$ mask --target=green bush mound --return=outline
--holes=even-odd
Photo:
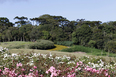
[[[68,46],[72,46],[73,44],[73,42],[71,41],[57,41],[57,44],[60,45]]]
[[[46,40],[38,40],[32,44],[29,45],[29,48],[32,49],[42,49],[43,50],[55,48],[54,43],[52,41]]]

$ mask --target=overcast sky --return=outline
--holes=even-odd
[[[112,21],[116,21],[116,0],[0,0],[0,17],[7,17],[10,21],[11,22],[15,23],[13,22],[17,21],[12,19],[17,16],[22,17],[20,16],[25,16],[29,18],[39,17],[40,16],[44,14],[48,14],[57,16],[61,16],[65,17],[69,20],[71,21],[74,20],[79,19],[83,19],[91,21],[99,21],[97,20],[104,22]]]

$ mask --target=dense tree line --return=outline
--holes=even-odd
[[[92,47],[105,50],[111,52],[116,52],[116,21],[112,21],[103,23],[100,21],[87,21],[84,19],[78,19],[75,21],[70,21],[67,19],[61,16],[54,16],[46,14],[39,17],[32,18],[28,19],[28,18],[23,16],[21,17],[16,16],[16,17],[13,19],[17,21],[14,23],[10,22],[8,18],[2,17],[0,17],[0,40],[1,42],[12,41],[36,41],[37,39],[41,39],[50,40],[54,42],[59,41],[72,41],[75,43],[73,44],[81,45],[85,46]],[[13,26],[16,25],[18,26]]]

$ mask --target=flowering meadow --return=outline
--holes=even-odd
[[[7,48],[2,48],[1,46],[0,51],[0,77],[115,77],[116,75],[116,61],[114,60],[107,61],[103,58],[84,56],[83,57],[67,56],[66,55],[62,56],[52,55],[52,53],[48,54],[44,54],[36,53],[32,52],[27,54],[22,53],[18,54],[13,53],[9,53]]]

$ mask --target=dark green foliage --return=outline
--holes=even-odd
[[[114,33],[115,28],[114,30],[113,26],[105,25],[103,29],[103,31],[105,31],[107,33]]]
[[[68,46],[72,46],[73,44],[73,42],[71,41],[57,41],[57,44],[60,45]]]
[[[75,44],[86,45],[89,41],[91,37],[92,33],[91,28],[87,25],[82,25],[81,27],[76,30],[76,32],[73,32],[72,35],[72,40]]]
[[[96,41],[96,48],[101,49],[103,49],[104,43],[103,39],[99,39],[97,40]]]
[[[32,44],[29,45],[29,48],[32,49],[40,49],[44,50],[54,48],[55,47],[53,42],[48,40],[38,40]]]
[[[103,39],[103,34],[101,29],[95,29],[93,32],[92,39],[94,40]]]
[[[88,43],[88,46],[94,48],[96,44],[96,41],[92,40],[91,39]]]
[[[105,50],[112,53],[116,53],[116,41],[108,41],[105,45]]]

